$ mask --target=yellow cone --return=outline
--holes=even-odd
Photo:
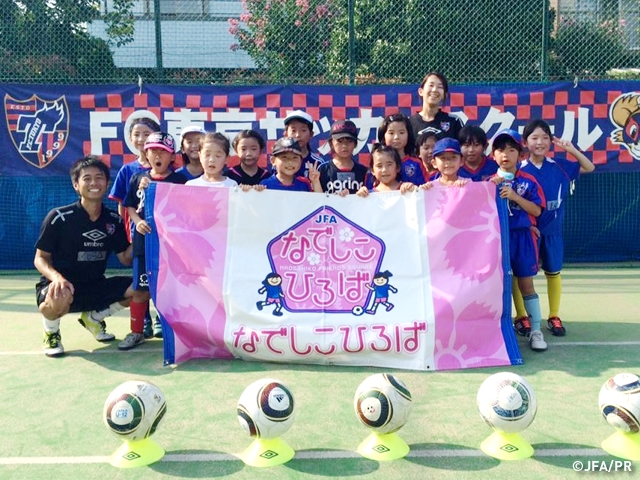
[[[246,465],[257,467],[269,467],[283,464],[292,459],[295,455],[295,451],[281,438],[276,438],[272,439],[255,439],[250,446],[242,453],[241,458]]]
[[[359,446],[357,450],[359,454],[366,458],[377,461],[389,461],[399,459],[404,457],[409,453],[410,448],[402,438],[397,433],[381,434],[371,433]]]
[[[534,452],[533,448],[527,441],[523,439],[519,433],[507,433],[496,431],[481,443],[481,450],[486,454],[500,460],[519,460],[528,458],[532,456]]]
[[[120,468],[135,468],[149,465],[158,461],[165,455],[165,450],[149,437],[143,440],[132,442],[125,441],[111,456],[110,464],[115,467]]]
[[[633,461],[640,461],[640,433],[632,434],[625,433],[620,431],[617,431],[601,443],[602,448],[608,453],[616,457]]]

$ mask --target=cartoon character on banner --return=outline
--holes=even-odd
[[[389,278],[393,276],[388,270],[383,272],[377,272],[374,276],[372,283],[364,285],[369,289],[373,291],[374,295],[373,303],[368,309],[364,308],[364,312],[368,314],[374,315],[381,304],[385,306],[387,312],[393,309],[395,305],[388,301],[389,296],[389,292],[394,293],[399,292],[396,288],[389,284]]]
[[[282,288],[282,277],[278,274],[274,272],[270,272],[262,282],[262,286],[258,291],[259,294],[266,294],[266,300],[255,302],[258,310],[262,311],[263,307],[275,304],[275,308],[272,313],[276,316],[282,316],[283,301],[281,299],[285,297]]]

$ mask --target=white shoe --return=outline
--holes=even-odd
[[[59,331],[49,333],[45,331],[44,336],[43,347],[45,355],[52,357],[58,357],[64,355],[64,350],[63,346],[61,342],[61,336]]]
[[[530,348],[534,351],[546,351],[548,347],[544,339],[543,333],[539,330],[532,330],[529,336],[529,342]]]
[[[129,350],[135,347],[140,344],[144,343],[145,339],[143,333],[138,333],[130,332],[125,338],[125,339],[118,344],[118,350]]]
[[[97,321],[92,318],[90,312],[82,312],[78,322],[93,335],[96,340],[100,342],[107,342],[115,340],[115,335],[110,333],[106,332],[106,323],[103,321]]]

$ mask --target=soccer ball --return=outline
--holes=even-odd
[[[135,380],[125,382],[112,391],[105,402],[103,412],[103,418],[106,425],[116,436],[125,441],[137,441],[147,438],[155,432],[166,411],[166,401],[163,393],[158,387],[148,382]]]
[[[629,373],[620,373],[607,380],[602,387],[599,394],[599,407],[602,414],[608,423],[615,428],[625,433],[636,433],[640,432],[640,379],[637,375]]]
[[[412,400],[410,392],[402,381],[390,374],[374,374],[366,379],[358,386],[354,398],[354,407],[357,418],[366,426],[378,434],[386,434],[398,431],[405,425],[411,410]]]
[[[477,394],[477,404],[480,415],[489,426],[498,431],[506,433],[513,433],[522,431],[528,427],[534,419],[537,411],[537,402],[535,394],[528,382],[522,376],[509,372],[502,372],[490,376],[481,385]]]
[[[276,438],[287,432],[293,423],[294,419],[294,398],[290,390],[280,381],[266,378],[258,380],[245,388],[238,401],[237,413],[239,422],[244,430],[252,437],[266,439]]]

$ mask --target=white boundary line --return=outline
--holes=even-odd
[[[0,465],[41,465],[64,464],[93,464],[110,463],[110,457],[104,456],[87,456],[85,457],[0,457]],[[411,450],[407,458],[472,458],[487,457],[481,450],[465,449],[435,449],[431,450]],[[206,462],[241,461],[239,455],[225,454],[173,454],[169,453],[162,458],[161,462],[183,463],[190,462]],[[576,448],[574,449],[543,449],[535,450],[533,458],[540,457],[582,457],[587,458],[608,456],[609,454],[600,449],[594,448]],[[340,450],[336,451],[302,451],[295,454],[295,459],[304,460],[318,460],[363,458],[356,452]]]
[[[129,354],[134,353],[138,354],[151,353],[163,353],[163,348],[147,348],[145,349],[135,349],[127,351],[122,351],[114,349],[104,349],[88,351],[84,350],[73,350],[66,352],[71,356],[85,356],[97,354],[101,355],[110,354]],[[640,341],[629,341],[573,342],[564,342],[552,342],[550,345],[551,348],[560,347],[595,346],[597,347],[602,346],[610,347],[611,346],[640,346]],[[0,356],[5,356],[44,355],[41,350],[33,350],[29,351],[0,351]]]

